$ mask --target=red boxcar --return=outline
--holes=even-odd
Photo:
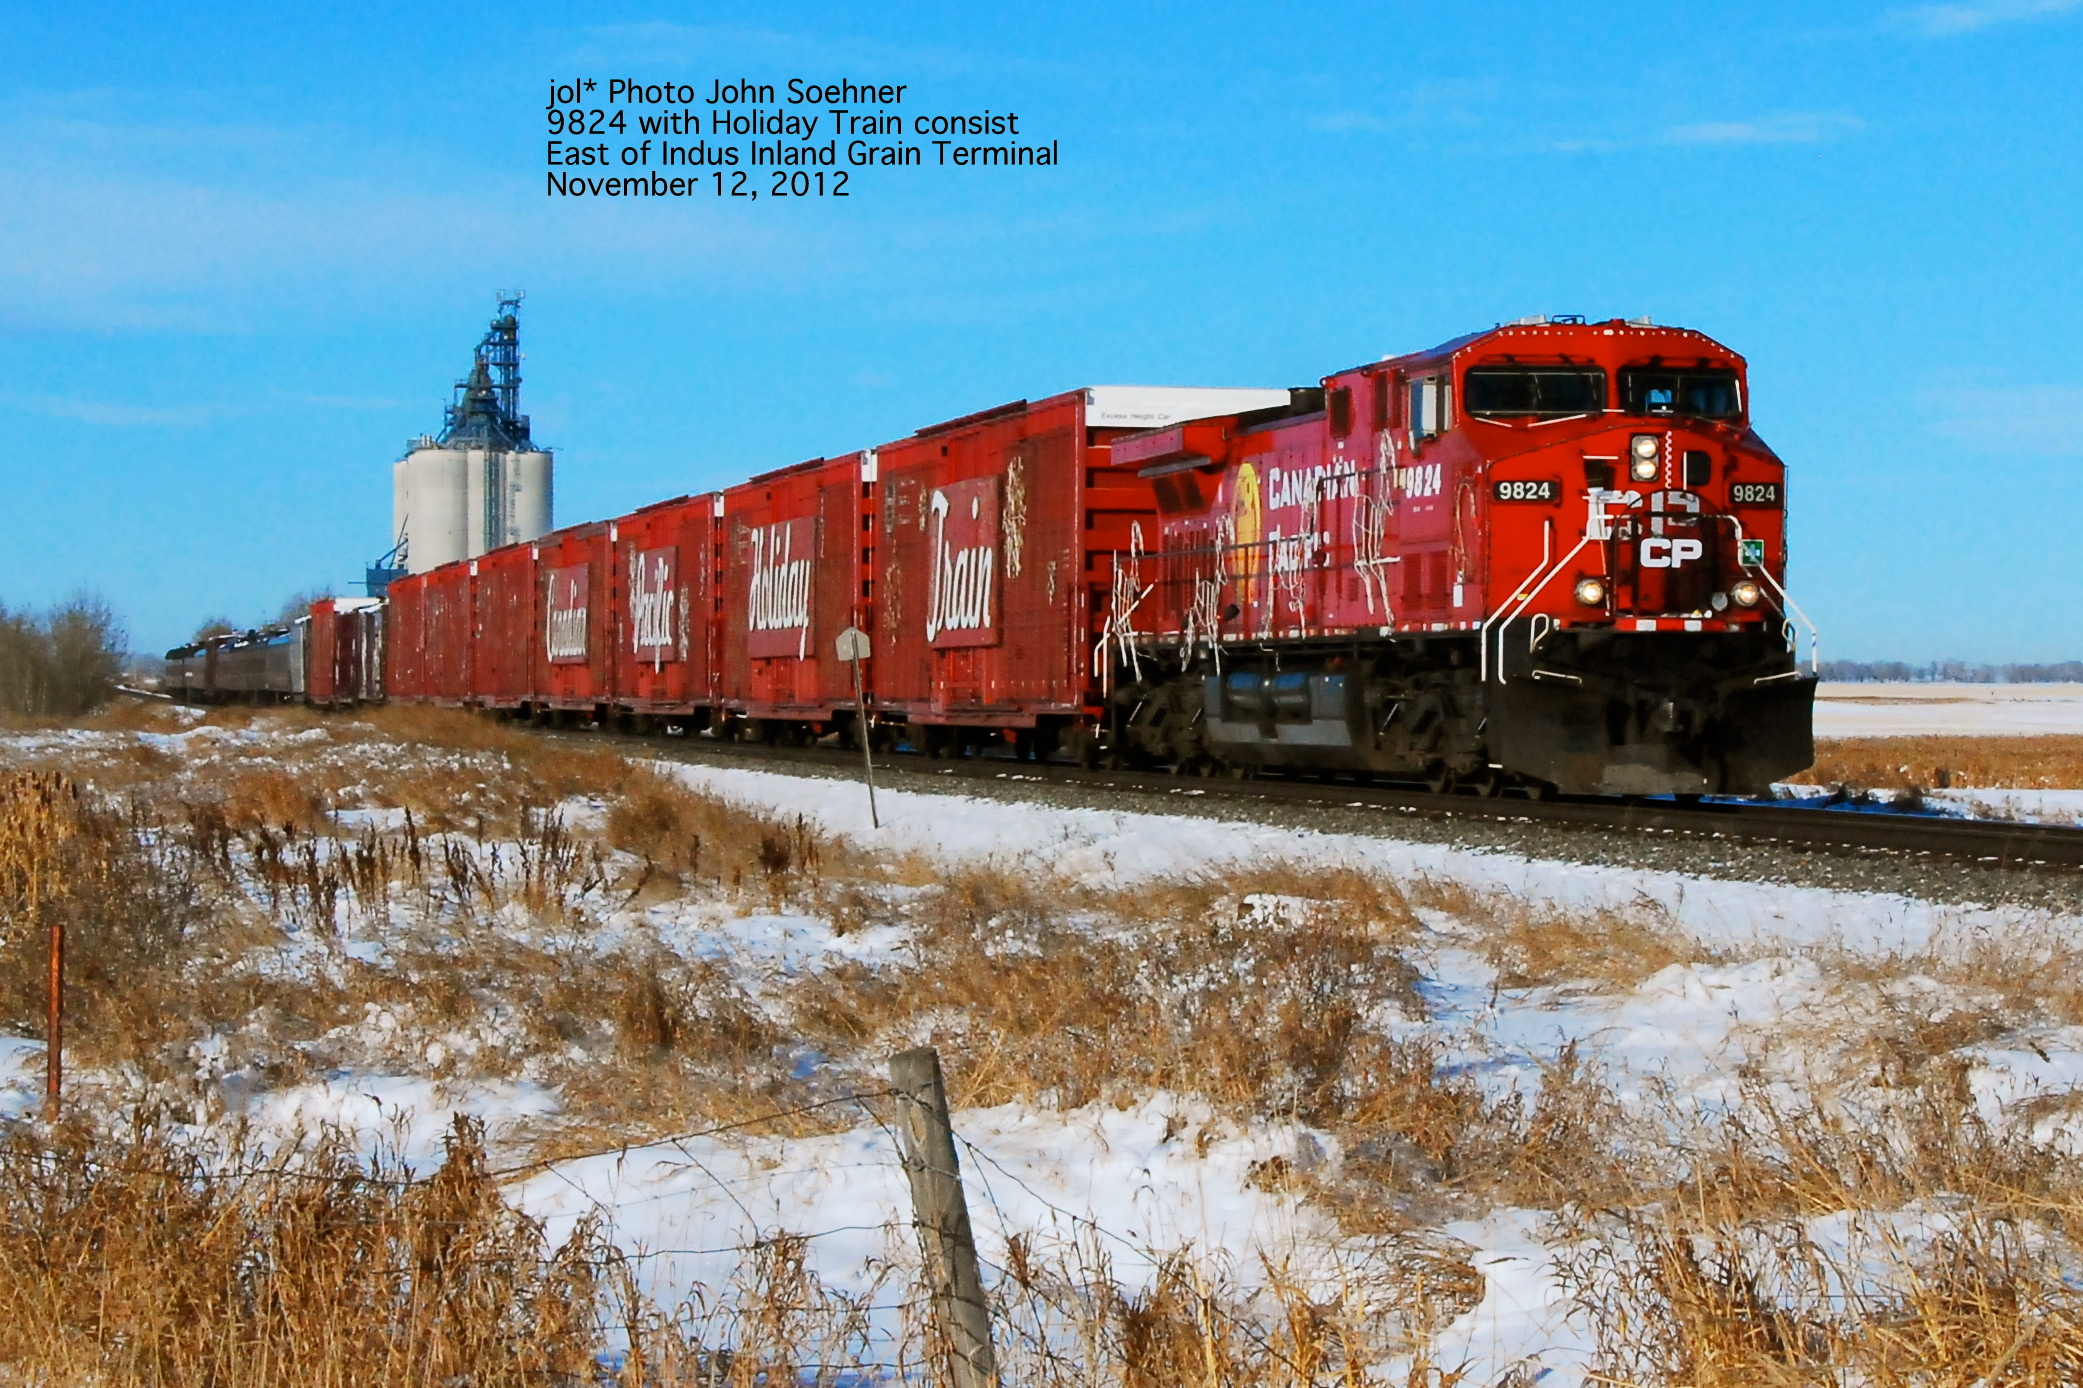
[[[311,703],[326,707],[340,707],[378,700],[384,696],[384,603],[374,598],[326,598],[314,603],[308,620],[305,664],[307,698]]]
[[[474,626],[477,649],[474,691],[477,702],[491,708],[518,709],[535,700],[537,656],[542,634],[537,617],[538,563],[534,544],[517,544],[493,550],[469,562],[476,576]]]
[[[724,584],[718,617],[720,644],[718,703],[727,712],[765,724],[810,724],[818,731],[847,720],[854,703],[852,666],[836,657],[836,637],[849,626],[868,626],[869,581],[880,528],[872,503],[876,483],[873,453],[813,461],[765,475],[724,492],[721,537]]]
[[[475,700],[475,562],[444,566],[426,574],[424,617],[425,627],[425,664],[432,698],[441,703],[466,704]]]
[[[420,701],[429,695],[424,638],[425,578],[423,574],[400,577],[392,581],[386,590],[386,631],[384,681],[387,698],[400,701]]]
[[[617,580],[616,632],[612,662],[616,705],[637,717],[690,716],[699,724],[715,699],[714,605],[717,597],[714,544],[720,497],[707,494],[658,503],[623,518],[609,528]]]
[[[536,609],[542,627],[536,648],[533,706],[605,714],[612,708],[615,597],[608,524],[593,523],[545,535],[533,545],[535,569],[541,596]]]
[[[461,704],[470,701],[474,626],[470,564],[459,563],[394,580],[388,591],[386,690],[389,697],[410,701]]]
[[[1134,567],[1138,550],[1156,547],[1155,506],[1150,481],[1111,462],[1108,444],[1122,434],[1210,414],[1286,406],[1290,391],[1095,386],[1034,402],[1023,401],[935,426],[880,450],[882,545],[877,584],[877,700],[885,712],[918,726],[915,741],[937,748],[985,730],[1038,731],[1031,743],[1044,753],[1067,731],[1083,735],[1100,715],[1107,661],[1094,662],[1094,645],[1125,617],[1113,609],[1115,564]]]

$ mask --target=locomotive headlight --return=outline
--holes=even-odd
[[[1633,436],[1630,448],[1632,459],[1630,471],[1634,480],[1646,482],[1655,480],[1661,468],[1661,450],[1658,438],[1654,435],[1643,434]]]
[[[1739,607],[1755,607],[1762,599],[1762,589],[1758,583],[1749,579],[1741,579],[1729,588],[1729,596]]]
[[[1603,602],[1606,594],[1605,584],[1601,579],[1593,577],[1579,579],[1574,588],[1574,595],[1579,603],[1588,606],[1597,606]]]

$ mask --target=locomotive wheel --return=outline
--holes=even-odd
[[[1457,785],[1457,776],[1449,769],[1441,765],[1428,772],[1424,779],[1424,783],[1429,791],[1434,794],[1448,794],[1453,792]]]
[[[1540,802],[1552,800],[1558,791],[1552,783],[1530,779],[1522,783],[1522,790],[1529,800]]]
[[[1505,780],[1496,769],[1486,768],[1468,781],[1469,788],[1480,798],[1495,798],[1501,793]]]

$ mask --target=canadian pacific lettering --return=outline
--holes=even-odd
[[[937,648],[996,644],[996,573],[1002,533],[1001,477],[987,476],[949,484],[931,492],[922,519],[930,520],[929,551],[931,570],[925,626],[926,641]]]
[[[748,652],[756,657],[792,655],[799,658],[805,654],[810,618],[812,527],[809,521],[790,521],[755,527],[751,531],[750,575],[748,585]]]
[[[582,663],[587,657],[587,629],[589,572],[585,564],[552,569],[549,575],[549,600],[545,634],[546,654],[552,663]]]
[[[678,554],[671,547],[632,553],[630,560],[631,649],[637,656],[658,662],[678,657],[675,580]]]
[[[927,641],[934,641],[944,631],[979,631],[991,627],[991,600],[995,566],[995,548],[985,543],[958,548],[950,539],[947,523],[950,502],[946,491],[935,490],[930,503],[933,525],[933,573],[926,627]]]

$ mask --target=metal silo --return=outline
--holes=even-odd
[[[533,540],[553,529],[553,458],[547,450],[532,449],[508,455],[509,486],[513,500],[511,542]]]
[[[420,572],[546,533],[553,527],[553,457],[531,440],[528,417],[518,412],[519,365],[517,295],[500,299],[500,311],[476,349],[470,375],[458,383],[439,440],[421,436],[394,468],[394,561],[408,572]]]
[[[467,521],[466,492],[467,457],[463,451],[444,447],[423,436],[394,467],[394,535],[405,543],[400,552],[401,567],[416,573],[470,556]]]

